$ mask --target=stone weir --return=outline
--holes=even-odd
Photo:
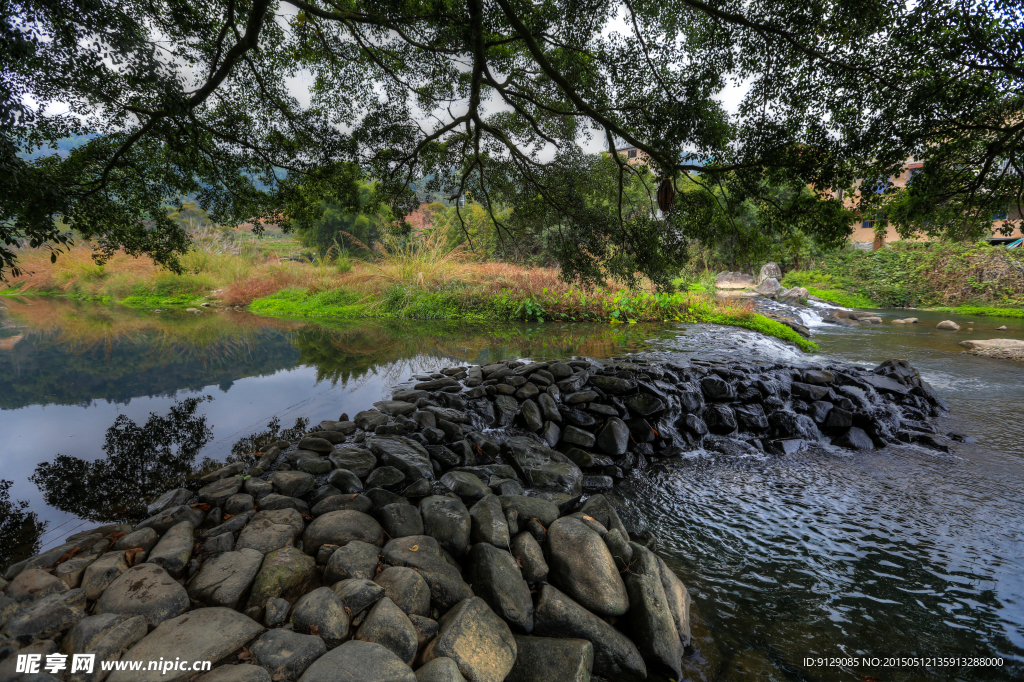
[[[149,506],[151,517],[135,526],[106,526],[69,536],[65,544],[10,567],[0,582],[0,679],[91,681],[312,682],[553,682],[681,678],[692,655],[688,590],[653,550],[653,538],[628,529],[603,493],[635,468],[696,451],[715,457],[782,457],[816,445],[865,450],[902,441],[943,449],[949,445],[926,421],[946,407],[914,369],[902,361],[888,361],[872,371],[850,366],[802,367],[692,361],[688,365],[632,358],[628,361],[513,362],[450,368],[414,381],[350,420],[324,421],[297,442],[279,441],[268,449],[205,476],[198,492],[183,488],[168,491]],[[15,671],[17,654],[38,654],[41,672],[30,676]],[[101,671],[101,661],[142,661],[142,670]],[[73,671],[73,654],[95,654],[94,672]],[[212,662],[209,673],[191,670],[194,661]]]

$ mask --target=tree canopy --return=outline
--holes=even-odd
[[[87,0],[10,0],[0,5],[0,229],[0,273],[16,268],[15,245],[59,247],[68,240],[55,218],[98,245],[101,256],[119,248],[174,266],[189,237],[165,215],[167,198],[193,195],[218,223],[269,220],[285,224],[313,201],[309,186],[324,187],[358,205],[358,177],[372,177],[379,198],[400,216],[416,204],[409,184],[429,177],[428,189],[456,197],[469,190],[486,209],[540,202],[556,230],[557,252],[568,275],[585,279],[642,274],[664,284],[667,269],[684,260],[690,239],[705,238],[709,221],[728,230],[731,207],[751,202],[774,216],[762,229],[785,229],[794,223],[826,244],[844,240],[851,220],[842,203],[851,196],[867,210],[887,209],[896,226],[960,238],[982,235],[996,214],[1019,212],[1024,179],[1024,9],[1014,0],[645,0]],[[580,148],[614,150],[621,143],[641,149],[659,179],[693,183],[705,191],[683,193],[664,217],[611,206],[595,212],[589,175],[594,164]],[[910,157],[925,163],[908,191],[853,192],[859,180],[892,177]],[[88,142],[65,155],[27,157],[69,135],[89,136]],[[499,221],[498,238],[515,241],[530,224]],[[740,84],[743,98],[733,111],[724,107],[721,93],[729,83]],[[615,154],[616,171],[624,181],[634,170]],[[812,200],[797,188],[815,187]]]

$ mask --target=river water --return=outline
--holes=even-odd
[[[975,439],[945,454],[909,445],[860,454],[821,450],[792,457],[728,462],[694,457],[631,477],[618,493],[628,523],[654,531],[662,553],[686,582],[695,600],[698,650],[689,674],[696,680],[1024,680],[1024,364],[961,354],[958,342],[967,338],[1024,338],[1024,320],[955,317],[963,331],[941,332],[934,325],[949,314],[882,310],[885,325],[856,329],[818,324],[813,311],[801,311],[822,351],[812,356],[743,330],[701,325],[507,325],[486,328],[444,324],[367,322],[314,324],[267,319],[237,312],[144,313],[44,298],[0,299],[0,479],[12,482],[0,495],[0,565],[48,547],[86,525],[130,517],[160,479],[186,475],[207,460],[223,460],[240,438],[265,430],[276,416],[283,430],[301,416],[314,423],[364,409],[409,375],[461,362],[483,363],[506,358],[606,357],[631,353],[821,363],[841,361],[871,366],[890,358],[908,359],[948,403],[952,412],[936,426]],[[1002,666],[911,665],[888,657],[949,658],[1002,658]],[[141,440],[132,425],[144,426],[154,413],[163,440]],[[205,397],[192,414],[166,419],[179,400]],[[921,319],[917,325],[893,326],[889,320],[911,314]]]

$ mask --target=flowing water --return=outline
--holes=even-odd
[[[1024,364],[961,354],[958,342],[966,338],[1024,338],[1024,320],[958,318],[962,332],[941,332],[934,325],[948,314],[883,310],[884,326],[856,329],[820,324],[812,309],[795,310],[812,329],[822,351],[813,357],[743,330],[697,325],[505,325],[487,328],[418,323],[295,323],[231,312],[139,314],[115,308],[34,298],[0,300],[0,478],[12,483],[0,493],[0,565],[56,544],[82,526],[131,516],[159,481],[185,477],[209,460],[223,460],[240,438],[264,430],[276,416],[284,429],[300,416],[315,422],[364,409],[409,375],[460,362],[484,363],[503,358],[607,357],[629,353],[822,363],[838,360],[872,366],[890,357],[910,360],[948,403],[952,412],[936,426],[975,438],[946,454],[908,445],[857,455],[823,449],[789,458],[725,463],[695,457],[631,477],[618,493],[627,520],[658,535],[659,548],[689,586],[697,608],[694,620],[698,651],[689,672],[699,680],[1024,680]],[[156,422],[164,440],[141,447],[132,425],[165,415],[179,400],[204,396],[193,414]],[[887,657],[958,658],[950,665],[916,666]],[[1002,657],[1002,667],[973,666],[961,659]],[[918,325],[894,326],[888,320],[912,314],[920,318]]]

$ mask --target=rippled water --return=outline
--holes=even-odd
[[[257,318],[246,314],[156,315],[42,299],[0,300],[0,478],[12,481],[10,499],[25,500],[36,521],[23,527],[28,546],[49,547],[84,524],[112,519],[119,511],[107,498],[93,502],[71,474],[44,490],[29,480],[40,463],[53,461],[58,453],[86,463],[104,461],[104,434],[119,414],[141,423],[187,396],[214,396],[199,408],[213,430],[199,457],[223,458],[237,439],[264,427],[276,415],[286,427],[299,415],[315,421],[361,410],[390,393],[388,387],[412,374],[459,362],[483,362],[512,357],[608,356],[649,350],[678,356],[825,363],[838,360],[872,366],[891,357],[909,359],[952,407],[939,428],[978,438],[946,455],[908,445],[859,455],[823,450],[785,459],[727,462],[695,459],[633,477],[620,494],[629,521],[657,532],[661,548],[690,588],[697,604],[698,653],[688,671],[695,680],[1024,680],[1024,364],[959,354],[962,338],[1024,337],[1024,320],[975,321],[974,332],[939,332],[933,325],[945,316],[916,312],[921,324],[852,329],[816,324],[813,337],[823,348],[815,357],[744,330],[702,326],[510,325],[498,328],[386,323],[307,324]],[[820,667],[804,665],[805,657],[1003,656],[1003,668]],[[141,482],[124,475],[123,496],[145,497]]]
[[[662,540],[661,550],[671,555],[718,640],[707,669],[719,666],[730,679],[757,679],[860,680],[1004,680],[1024,677],[1024,364],[960,354],[958,343],[969,335],[937,331],[933,326],[946,316],[915,312],[922,322],[912,327],[885,326],[859,330],[828,326],[817,328],[815,339],[824,349],[817,361],[840,360],[870,366],[893,357],[909,359],[950,405],[951,413],[938,427],[978,438],[945,454],[907,445],[855,456],[829,450],[761,462],[681,464],[666,473],[637,477],[622,494],[634,523],[653,529]],[[825,668],[803,665],[804,658],[858,657],[1004,657],[1004,668],[934,667],[867,667]],[[657,347],[665,350],[700,353],[711,346],[719,356],[793,360],[793,353],[770,342],[751,340],[723,349],[721,331],[694,330]],[[1024,338],[1024,324],[1002,320],[975,325],[974,338]],[[996,333],[992,329],[1005,322],[1012,330]]]

